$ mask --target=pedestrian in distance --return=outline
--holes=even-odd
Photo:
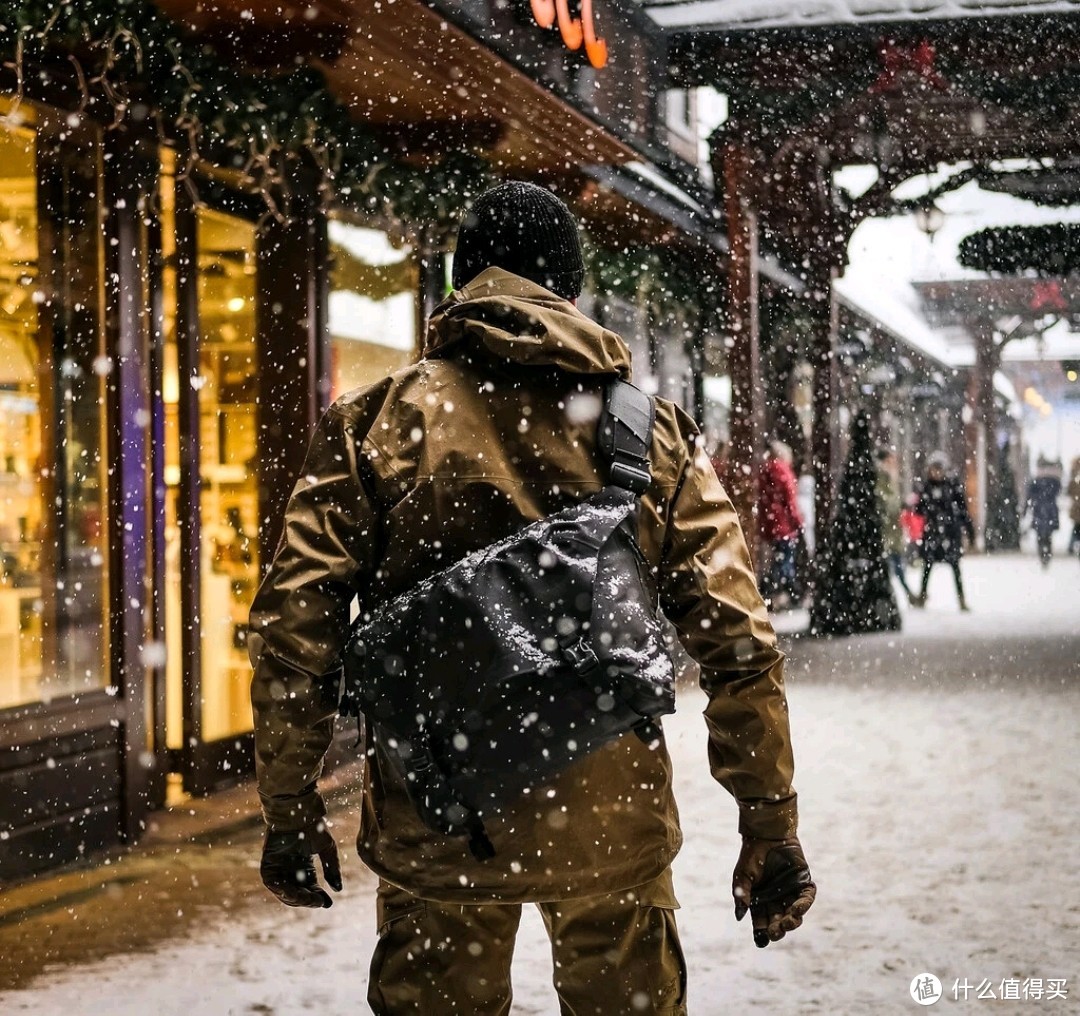
[[[267,828],[261,870],[264,883],[285,905],[318,908],[332,905],[314,870],[317,855],[330,888],[342,888],[337,851],[317,783],[331,738],[352,599],[367,612],[454,562],[604,488],[595,424],[605,386],[631,372],[624,341],[576,310],[584,272],[577,226],[567,207],[545,188],[510,181],[482,194],[461,220],[453,270],[454,292],[433,312],[419,362],[337,400],[318,425],[287,507],[281,543],[252,607],[250,644],[258,788]],[[378,739],[366,751],[358,852],[378,878],[377,913],[380,937],[370,965],[368,1001],[375,1014],[509,1013],[510,965],[522,903],[538,904],[550,936],[562,1012],[686,1013],[686,971],[677,935],[671,865],[681,843],[669,755],[661,734],[651,745],[627,735],[578,760],[549,783],[483,819],[494,855],[482,858],[419,821],[403,778]],[[639,546],[656,576],[660,604],[701,669],[711,774],[738,801],[742,846],[731,881],[735,916],[751,915],[755,943],[765,946],[799,927],[816,894],[797,835],[797,808],[782,663],[737,519],[689,417],[658,397],[649,455],[651,480],[637,507]]]
[[[917,607],[925,606],[930,573],[936,563],[946,562],[952,569],[960,609],[965,612],[969,611],[963,587],[960,564],[963,551],[963,541],[965,534],[970,544],[974,541],[974,528],[960,481],[947,473],[948,459],[942,452],[936,452],[929,458],[927,474],[920,488],[916,511],[925,521],[922,539],[923,571],[920,592],[913,602]]]
[[[904,554],[906,563],[911,566],[922,557],[922,540],[925,527],[925,519],[916,511],[919,499],[918,493],[913,491],[907,496],[899,516],[899,521],[903,531],[905,542]]]
[[[1072,524],[1068,552],[1069,556],[1080,552],[1080,456],[1073,460],[1068,489],[1068,493],[1071,500],[1070,509],[1070,520]]]
[[[905,534],[900,521],[902,502],[897,487],[897,463],[895,453],[882,447],[877,453],[878,472],[875,490],[882,522],[882,533],[886,557],[892,572],[899,582],[909,603],[913,602],[914,596],[907,582],[905,563]]]
[[[1039,457],[1036,475],[1028,484],[1024,513],[1031,515],[1031,525],[1036,537],[1038,555],[1043,569],[1048,568],[1052,558],[1052,545],[1053,535],[1060,526],[1058,499],[1062,488],[1060,463]]]
[[[786,606],[797,603],[799,590],[797,567],[798,542],[803,528],[803,521],[798,504],[798,487],[792,464],[793,456],[790,446],[776,439],[770,443],[769,450],[760,472],[758,507],[758,523],[761,536],[769,545],[771,553],[770,564],[764,585],[766,596],[775,606]]]

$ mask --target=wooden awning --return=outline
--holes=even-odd
[[[515,68],[419,0],[315,0],[305,5],[283,5],[273,0],[218,0],[212,5],[193,0],[157,0],[162,11],[209,40],[230,59],[254,69],[288,68],[300,59],[323,71],[334,93],[364,125],[381,135],[393,154],[439,155],[459,147],[482,147],[497,168],[529,174],[564,174],[578,165],[617,165],[640,157],[608,131]]]

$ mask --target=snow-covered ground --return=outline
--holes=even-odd
[[[676,864],[679,921],[690,972],[690,1012],[702,1016],[751,1010],[769,1016],[809,1013],[866,1014],[919,1011],[908,992],[913,976],[933,972],[945,986],[941,1007],[995,1013],[1066,1013],[1080,1010],[1080,852],[1076,849],[1080,804],[1075,745],[1080,723],[1080,567],[1062,559],[1044,573],[1031,557],[965,560],[972,615],[958,613],[949,575],[935,573],[926,610],[905,613],[905,633],[844,640],[790,639],[789,691],[802,813],[802,838],[820,891],[802,930],[762,951],[753,947],[748,923],[735,924],[730,901],[730,871],[738,850],[735,807],[707,774],[701,692],[688,686],[665,727],[675,761],[686,845]],[[128,875],[101,892],[74,894],[69,907],[27,909],[14,927],[0,915],[0,964],[32,964],[37,975],[21,990],[0,993],[0,1012],[47,1016],[190,1016],[332,1014],[366,1011],[366,967],[375,939],[372,877],[351,857],[345,868],[346,889],[329,912],[286,911],[257,885],[257,833],[250,830],[224,841],[126,858]],[[557,1014],[543,927],[533,909],[527,908],[514,965],[515,1014]],[[1017,1001],[976,997],[1031,978],[1043,979],[1044,998]],[[75,966],[49,963],[49,956],[69,955],[73,938],[95,959]],[[354,806],[339,804],[339,840],[347,845],[355,829]],[[1068,999],[1045,998],[1049,979],[1067,979]],[[957,979],[972,985],[967,1002],[951,999]],[[793,632],[801,619],[789,614],[779,625]]]

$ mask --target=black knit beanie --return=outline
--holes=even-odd
[[[574,300],[580,295],[584,280],[584,264],[576,222],[566,205],[547,189],[526,182],[510,181],[483,192],[464,216],[459,226],[452,278],[454,288],[459,289],[488,267],[498,267],[535,282],[567,300]]]

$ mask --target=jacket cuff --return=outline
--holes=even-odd
[[[777,800],[756,800],[739,802],[740,819],[739,824],[739,832],[744,837],[760,839],[785,839],[796,835],[798,822],[797,807],[797,795],[793,794],[788,797]]]
[[[327,814],[325,803],[315,787],[299,795],[291,796],[270,796],[259,793],[263,816],[269,832],[300,831],[315,824]]]

